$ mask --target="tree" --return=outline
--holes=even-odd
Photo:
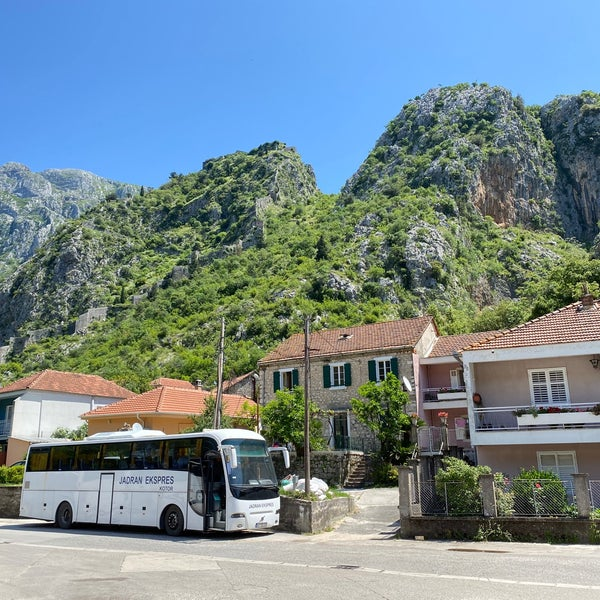
[[[296,448],[298,454],[302,454],[304,447],[304,392],[302,387],[296,386],[292,392],[280,390],[276,392],[276,399],[268,403],[262,410],[262,421],[264,429],[264,437],[275,442],[292,443]],[[321,412],[318,407],[313,401],[309,401],[310,423],[310,450],[324,449],[325,443],[321,434],[322,430],[322,423],[318,416]]]
[[[55,430],[51,435],[52,438],[76,440],[83,440],[87,436],[88,432],[88,423],[84,422],[81,426],[75,429],[69,429],[64,427],[60,427]]]
[[[214,419],[216,408],[216,397],[209,395],[206,399],[204,412],[197,415],[191,415],[193,426],[186,431],[190,432],[199,432],[205,429],[209,429],[214,427]],[[222,413],[221,420],[221,428],[228,428],[233,426],[233,418]]]
[[[317,261],[324,260],[329,258],[329,248],[325,239],[322,234],[318,240],[316,246],[316,253],[315,258]]]
[[[351,399],[351,407],[357,419],[375,433],[381,444],[380,454],[382,459],[395,465],[403,464],[413,451],[414,445],[410,440],[411,417],[404,411],[410,397],[403,391],[402,384],[394,374],[389,373],[384,381],[378,384],[371,381],[359,387],[358,391],[361,397]]]

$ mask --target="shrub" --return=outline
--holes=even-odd
[[[24,469],[24,465],[17,465],[9,467],[5,466],[0,466],[0,484],[21,484],[23,480]]]
[[[398,485],[398,470],[396,466],[386,462],[380,462],[374,467],[373,474],[374,484],[378,486],[394,486]]]
[[[443,468],[436,473],[435,478],[436,493],[447,499],[448,514],[481,514],[482,508],[479,480],[480,475],[492,473],[488,466],[472,466],[460,459],[452,457],[443,458]]]
[[[568,510],[568,506],[566,490],[558,476],[551,472],[545,471],[538,471],[535,467],[528,470],[521,469],[519,476],[513,480],[512,489],[517,514],[541,514],[552,515],[565,514]]]

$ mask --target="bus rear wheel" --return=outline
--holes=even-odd
[[[56,512],[56,516],[55,521],[57,526],[62,529],[71,529],[73,522],[73,513],[72,508],[69,502],[63,501],[59,506]]]
[[[182,512],[176,505],[169,505],[165,510],[163,520],[164,528],[167,535],[172,536],[179,536],[183,533],[184,527],[184,520]]]

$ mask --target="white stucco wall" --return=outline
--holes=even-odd
[[[10,437],[30,439],[50,437],[57,428],[62,427],[73,429],[80,427],[83,423],[79,415],[95,408],[115,402],[116,398],[101,398],[86,395],[39,391],[29,390],[14,401],[13,424]]]

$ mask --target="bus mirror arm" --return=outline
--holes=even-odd
[[[285,468],[289,470],[290,464],[290,456],[288,448],[279,446],[273,446],[268,448],[269,453],[274,454],[272,453],[281,452],[283,457]]]
[[[227,445],[224,445],[221,447],[226,461],[229,465],[231,469],[235,469],[238,467],[237,452],[235,447]]]

